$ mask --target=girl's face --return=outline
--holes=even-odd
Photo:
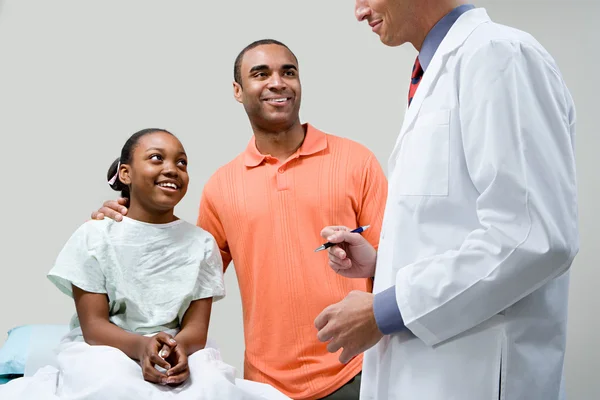
[[[133,150],[132,159],[130,165],[123,165],[120,171],[120,180],[130,186],[131,205],[138,204],[142,206],[145,211],[150,212],[162,213],[171,211],[183,197],[187,190],[189,179],[187,171],[187,157],[183,147],[179,140],[169,133],[159,131],[142,136]]]

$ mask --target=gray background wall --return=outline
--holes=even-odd
[[[385,48],[367,27],[354,22],[352,1],[292,0],[234,1],[164,1],[0,0],[0,133],[2,138],[1,235],[0,344],[5,338],[4,332],[17,325],[31,323],[67,323],[74,310],[73,302],[53,287],[44,277],[67,238],[105,200],[117,196],[105,185],[105,172],[129,135],[144,127],[165,127],[179,136],[189,153],[191,182],[188,194],[176,209],[179,217],[195,222],[202,187],[212,172],[244,149],[252,133],[242,107],[232,97],[232,66],[235,56],[248,42],[269,36],[287,43],[299,58],[304,95],[301,118],[324,130],[359,141],[371,148],[384,166],[401,124],[410,71],[416,52],[411,47]],[[598,1],[475,0],[476,5],[485,7],[494,20],[531,32],[555,56],[575,99],[579,117],[577,151],[580,209],[581,249],[572,270],[568,348],[566,359],[567,389],[570,399],[600,399],[599,352],[596,341],[600,327],[594,312],[600,304],[597,242],[592,235],[600,222],[600,215],[593,203],[600,195],[597,161],[598,131],[594,120],[600,91],[598,50],[600,6]],[[217,340],[225,360],[242,371],[243,343],[240,300],[234,271],[231,267],[226,275],[228,298],[214,305],[210,335]]]

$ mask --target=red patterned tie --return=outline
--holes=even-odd
[[[423,70],[420,63],[419,58],[417,57],[413,66],[409,91],[408,98],[408,105],[410,106],[412,100],[418,87],[420,82],[423,75]]]

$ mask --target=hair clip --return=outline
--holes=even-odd
[[[108,184],[112,186],[116,181],[119,175],[120,166],[120,162],[119,160],[117,167],[116,173],[115,174],[108,182]]]

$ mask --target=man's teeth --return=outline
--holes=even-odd
[[[177,189],[177,185],[176,185],[173,183],[159,183],[158,186],[167,187],[175,189]]]
[[[276,102],[280,102],[278,103],[284,102],[288,100],[287,98],[279,98],[277,99],[269,99],[269,101]]]

